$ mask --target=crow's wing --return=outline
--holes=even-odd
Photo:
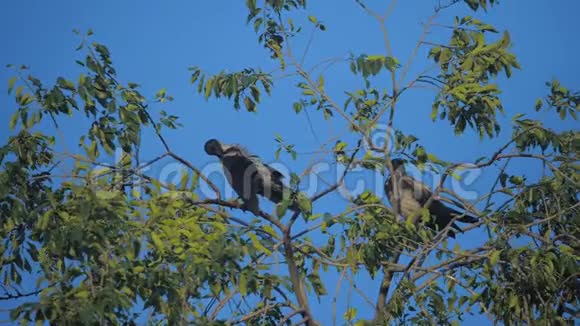
[[[255,181],[255,185],[257,193],[267,198],[274,203],[278,203],[285,199],[289,198],[291,194],[291,189],[282,182],[284,176],[281,172],[270,166],[264,163],[256,156],[252,156],[252,160],[254,163],[258,172]],[[289,205],[290,210],[298,211],[299,209],[298,204],[294,202]]]
[[[439,216],[450,216],[453,218],[457,216],[456,220],[465,223],[474,223],[479,220],[475,217],[468,214],[462,213],[452,208],[447,206],[437,199],[433,199],[429,207],[430,213]],[[425,205],[429,199],[433,194],[431,190],[424,184],[408,176],[404,176],[402,179],[402,188],[412,190],[414,197],[421,205]]]
[[[398,175],[397,180],[400,186],[400,204],[401,214],[406,217],[412,214],[426,204],[433,194],[431,190],[423,183],[407,175]],[[456,210],[445,205],[438,200],[434,199],[428,207],[432,220],[432,227],[436,226],[440,230],[447,226],[455,216],[457,221],[468,223],[476,223],[478,219],[470,215],[466,215]],[[392,203],[393,189],[392,187],[393,181],[390,176],[385,186],[388,199]],[[460,231],[462,230],[456,223],[452,223],[452,227]],[[455,233],[450,230],[448,235],[455,238]]]
[[[284,175],[277,170],[267,165],[260,162],[258,166],[258,172],[256,182],[257,193],[267,198],[274,203],[278,203],[284,199],[289,197],[291,192],[289,188],[282,182],[283,176]]]
[[[465,223],[475,223],[479,221],[479,219],[471,215],[464,213],[458,211],[452,208],[447,206],[438,200],[434,200],[429,209],[432,214],[443,217],[446,219],[450,220],[454,218],[457,221]]]
[[[253,188],[252,182],[253,178],[252,175],[255,174],[253,161],[238,148],[234,146],[229,146],[224,152],[221,158],[222,163],[224,167],[224,171],[229,182],[232,187],[241,198],[245,200],[249,200],[254,196],[256,192]]]
[[[256,170],[259,172],[260,176],[269,177],[273,180],[274,183],[278,184],[282,184],[282,180],[284,176],[281,172],[262,162],[262,161],[259,157],[255,155],[252,155],[248,157],[256,167]]]

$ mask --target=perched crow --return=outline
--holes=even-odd
[[[291,195],[291,190],[282,183],[283,174],[271,167],[263,163],[257,156],[251,155],[243,148],[238,145],[229,145],[223,144],[215,139],[210,139],[205,144],[205,150],[207,154],[217,156],[220,160],[223,166],[226,177],[232,187],[244,202],[244,209],[247,209],[258,216],[260,210],[259,207],[258,194],[267,198],[274,203],[278,203]],[[292,210],[297,211],[299,210],[297,205],[294,201],[289,207]]]
[[[405,162],[401,159],[393,159],[391,163],[395,172],[397,182],[399,185],[399,199],[398,199],[400,214],[404,217],[408,217],[423,207],[432,195],[431,190],[424,184],[407,175],[403,166]],[[458,211],[445,205],[440,201],[435,198],[428,207],[431,217],[430,227],[436,230],[441,230],[445,227],[456,217],[456,221],[467,223],[476,223],[478,219],[470,215]],[[385,192],[389,201],[393,205],[394,200],[393,175],[390,175],[385,184]],[[462,230],[455,222],[451,226],[460,232]],[[452,229],[448,231],[449,236],[455,238],[455,233]],[[417,219],[421,216],[419,213]]]

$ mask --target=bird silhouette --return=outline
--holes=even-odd
[[[292,191],[281,181],[284,177],[282,173],[275,169],[263,163],[258,156],[249,154],[247,150],[239,145],[233,145],[223,144],[215,139],[211,139],[206,142],[204,147],[207,154],[215,156],[219,158],[222,164],[227,180],[234,190],[240,197],[244,203],[244,208],[250,211],[256,215],[260,215],[259,202],[257,195],[260,195],[275,203],[279,203],[284,199],[290,198]],[[299,211],[298,205],[293,201],[288,208],[294,211]]]
[[[393,159],[391,162],[394,172],[389,177],[385,183],[385,192],[389,201],[393,206],[395,198],[394,193],[394,178],[398,185],[398,201],[399,213],[406,218],[411,215],[416,214],[416,219],[412,222],[416,224],[421,215],[415,213],[426,205],[428,201],[433,195],[432,191],[424,184],[417,180],[407,175],[404,167],[405,161],[401,159]],[[453,220],[465,223],[477,223],[479,219],[473,216],[459,211],[447,206],[435,197],[427,208],[431,216],[431,220],[427,225],[433,229],[440,231],[452,222],[451,227],[460,232],[463,231]],[[451,238],[455,238],[455,232],[449,229],[448,234]]]

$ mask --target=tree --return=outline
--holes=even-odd
[[[307,52],[312,39],[302,33],[324,33],[326,25],[313,16],[304,17],[305,0],[248,1],[248,23],[255,29],[260,43],[279,67],[274,73],[249,68],[238,72],[211,74],[198,67],[191,68],[191,82],[205,99],[222,98],[232,101],[235,110],[257,111],[263,95],[270,95],[275,83],[273,74],[282,71],[301,93],[291,107],[297,113],[320,114],[348,127],[350,133],[338,140],[328,136],[319,152],[343,167],[343,174],[301,204],[304,213],[290,212],[288,200],[255,216],[242,214],[240,202],[227,197],[201,169],[173,150],[164,132],[181,126],[177,116],[151,108],[173,100],[164,88],[149,101],[136,83],[122,82],[107,46],[91,41],[91,31],[82,36],[80,66],[84,71],[78,78],[58,77],[54,83],[43,82],[29,73],[27,66],[18,67],[8,86],[18,105],[9,123],[12,134],[0,150],[0,214],[2,301],[29,299],[10,311],[13,320],[47,322],[54,324],[136,324],[140,314],[149,315],[152,323],[185,324],[319,324],[323,314],[311,308],[315,300],[334,301],[333,322],[360,324],[457,324],[472,310],[494,321],[509,324],[564,324],[578,315],[579,285],[578,131],[549,129],[541,121],[519,114],[513,117],[511,125],[501,125],[497,116],[504,112],[497,79],[501,73],[508,77],[520,66],[511,50],[510,35],[472,16],[458,17],[442,25],[437,19],[445,11],[462,5],[479,14],[496,6],[497,0],[440,1],[427,21],[413,53],[404,60],[393,56],[385,23],[397,1],[383,14],[359,0],[355,2],[378,23],[384,35],[385,54],[375,55],[356,53],[337,63],[349,65],[352,78],[361,81],[363,88],[344,90],[344,98],[336,98],[326,90],[324,63],[307,66],[294,47],[303,41]],[[413,224],[414,216],[401,221],[397,209],[369,189],[348,199],[337,215],[319,202],[338,193],[355,169],[389,175],[393,156],[404,156],[423,171],[437,171],[441,176],[433,195],[443,197],[479,217],[481,222],[465,228],[459,239],[479,230],[487,235],[474,246],[450,245],[447,228],[434,231],[423,226],[430,218],[427,210],[420,210],[421,223]],[[437,149],[427,150],[409,130],[400,130],[394,122],[402,100],[422,86],[436,90],[430,118],[448,121],[458,137],[474,130],[483,141],[511,132],[511,138],[494,152],[466,163],[448,162],[436,155]],[[538,100],[535,108],[576,121],[580,103],[580,94],[554,80],[547,83],[547,95]],[[491,190],[468,202],[443,185],[449,177],[461,178],[461,172],[480,169],[494,172]],[[85,115],[90,126],[79,138],[79,151],[60,150],[58,143],[69,136],[59,125],[71,115]],[[168,183],[147,173],[145,168],[159,164],[170,158],[188,167],[178,183]],[[164,154],[144,161],[140,154],[142,134],[152,130]],[[345,286],[373,309],[347,305],[337,312],[337,297],[351,297],[338,289]],[[412,69],[421,47],[430,47],[426,69],[413,77]],[[543,171],[539,177],[524,175],[513,167],[529,161],[538,162]],[[300,156],[293,145],[278,135],[276,155]],[[355,282],[361,279],[379,280],[377,293],[363,293]],[[312,170],[290,175],[290,188],[297,190]],[[384,144],[377,144],[372,134],[380,122],[386,125]],[[430,36],[435,33],[449,38],[447,42],[432,42]],[[22,291],[24,283],[35,282],[33,290]],[[50,125],[57,135],[48,134],[41,125]],[[113,165],[107,161],[117,152],[121,154]],[[339,281],[337,285],[323,276],[331,274]]]

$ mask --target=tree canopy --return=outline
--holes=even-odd
[[[382,54],[358,52],[320,62],[305,61],[311,44],[328,30],[323,18],[309,15],[307,0],[246,0],[246,13],[239,15],[256,34],[256,46],[266,50],[276,69],[255,67],[234,71],[211,71],[195,64],[189,70],[193,92],[208,101],[227,101],[235,111],[261,112],[267,110],[289,110],[308,117],[307,131],[320,139],[311,143],[314,154],[306,169],[287,173],[287,184],[295,191],[306,188],[307,180],[318,177],[314,166],[321,161],[341,168],[333,180],[325,180],[298,203],[302,211],[291,211],[289,198],[273,206],[261,199],[261,211],[255,215],[245,211],[235,196],[228,196],[215,176],[174,149],[167,133],[176,128],[194,128],[194,122],[181,120],[172,110],[172,93],[164,87],[154,94],[147,94],[115,65],[115,49],[98,42],[98,33],[77,31],[79,75],[40,80],[28,66],[9,66],[14,75],[8,82],[8,92],[15,102],[10,122],[11,135],[0,148],[0,302],[13,302],[9,315],[14,322],[63,325],[74,324],[134,325],[140,323],[178,325],[291,325],[295,324],[414,325],[459,325],[468,314],[477,314],[491,323],[564,325],[579,317],[580,279],[578,260],[580,250],[578,154],[580,139],[577,129],[547,127],[536,112],[557,116],[563,121],[575,121],[580,107],[580,92],[556,80],[545,81],[545,94],[528,94],[537,99],[535,107],[521,109],[507,124],[500,121],[505,112],[499,79],[507,80],[520,69],[509,32],[485,22],[485,12],[502,9],[496,0],[450,0],[424,4],[433,7],[409,57],[394,57],[387,21],[396,13],[397,0],[381,13],[369,2],[354,0],[358,9],[368,14],[382,35]],[[400,218],[400,210],[369,186],[356,193],[345,190],[345,182],[360,173],[384,178],[394,172],[390,159],[403,157],[416,168],[418,180],[427,173],[440,175],[433,187],[433,199],[444,199],[478,217],[479,222],[465,227],[455,241],[448,238],[449,227],[435,230],[425,227],[431,217],[427,208],[417,212],[417,216]],[[451,130],[470,147],[508,135],[494,152],[462,162],[449,162],[434,148],[426,148],[410,129],[401,129],[394,120],[400,110],[412,110]],[[255,153],[289,163],[304,155],[289,135],[276,135],[271,153]],[[471,171],[484,171],[492,187],[467,201],[456,186]],[[264,97],[275,97],[277,84],[289,83],[298,94],[292,103],[280,103],[276,109],[263,107]],[[360,88],[335,90],[325,71],[331,66],[345,66],[342,78],[356,80]],[[172,161],[185,167],[177,182],[169,182],[149,170]],[[431,108],[408,108],[401,102],[426,88],[433,93]],[[311,117],[318,116],[346,129],[347,133],[322,135]],[[73,116],[84,120],[83,132],[75,135],[61,126]],[[153,158],[140,155],[143,147],[157,146],[161,154]],[[467,15],[450,17],[443,13],[463,6]],[[542,171],[531,175],[519,168],[528,163]],[[324,201],[328,196],[341,196],[339,208]],[[60,144],[78,138],[78,148],[68,150]],[[363,291],[361,283],[377,284],[375,292]],[[155,144],[143,142],[145,132],[155,135]],[[476,141],[463,137],[470,132],[478,135]],[[252,130],[257,139],[271,136]],[[191,134],[205,140],[215,135]]]

